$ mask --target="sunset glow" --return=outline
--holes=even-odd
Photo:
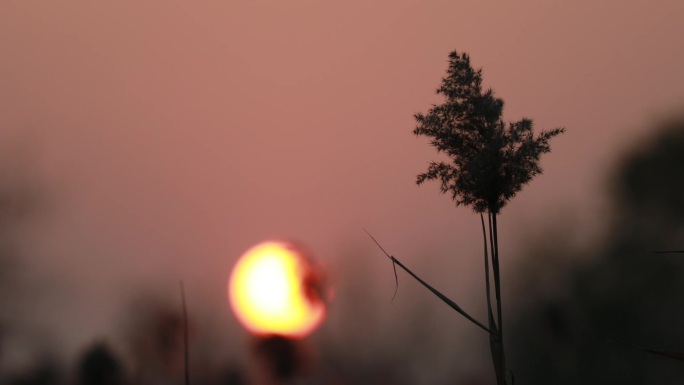
[[[303,337],[311,333],[322,321],[325,315],[325,305],[319,296],[317,273],[302,254],[289,244],[278,242],[265,242],[250,249],[240,258],[233,270],[229,282],[229,297],[231,306],[238,320],[251,332],[259,335],[276,334],[291,337]]]

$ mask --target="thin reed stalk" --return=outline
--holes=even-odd
[[[181,280],[180,285],[180,290],[182,305],[183,318],[184,322],[183,327],[184,357],[184,381],[185,385],[190,385],[189,364],[189,334],[188,317],[183,283]]]

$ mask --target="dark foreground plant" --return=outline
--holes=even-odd
[[[190,385],[189,364],[189,334],[188,317],[185,296],[184,286],[182,280],[180,283],[180,291],[182,304],[183,320],[183,333],[184,355],[184,385]]]
[[[502,117],[504,101],[496,97],[491,89],[482,91],[482,69],[473,69],[468,55],[454,51],[449,56],[449,67],[446,75],[436,93],[445,96],[445,103],[434,106],[425,114],[415,114],[417,124],[414,135],[431,137],[431,145],[449,157],[449,162],[431,162],[427,171],[416,178],[419,185],[428,180],[438,180],[441,184],[440,189],[442,193],[450,193],[457,206],[468,206],[480,214],[484,240],[484,257],[488,323],[488,328],[463,311],[460,307],[419,278],[394,257],[388,257],[453,308],[490,334],[490,348],[498,385],[505,385],[506,369],[503,336],[503,317],[502,310],[497,217],[504,206],[527,183],[536,175],[542,172],[539,163],[540,155],[550,151],[549,140],[565,130],[558,128],[535,135],[532,120],[525,118],[516,122],[505,122]],[[490,250],[496,312],[492,307],[490,276]],[[484,217],[485,212],[488,218],[486,228]]]

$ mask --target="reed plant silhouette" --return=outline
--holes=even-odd
[[[436,93],[445,97],[442,105],[433,105],[426,114],[419,113],[414,116],[418,126],[413,131],[416,136],[427,136],[437,151],[448,156],[450,162],[431,162],[426,172],[417,176],[418,185],[430,180],[440,181],[440,192],[450,194],[456,205],[469,207],[481,217],[484,245],[485,284],[488,320],[487,327],[464,311],[455,303],[421,279],[395,258],[386,253],[394,264],[398,265],[450,306],[472,322],[489,333],[491,353],[498,385],[506,384],[506,366],[503,336],[504,327],[502,305],[497,216],[505,205],[535,176],[542,172],[539,162],[541,155],[550,151],[549,140],[563,132],[565,128],[557,128],[535,134],[532,120],[526,118],[513,122],[505,122],[502,117],[504,101],[496,97],[491,89],[484,90],[482,86],[482,70],[472,68],[468,54],[455,51],[449,54],[449,69]],[[494,306],[491,295],[493,278]]]

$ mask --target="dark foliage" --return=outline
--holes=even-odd
[[[563,132],[561,127],[534,135],[532,120],[525,118],[517,122],[505,123],[502,118],[504,101],[494,96],[492,89],[482,91],[482,71],[473,69],[468,55],[454,51],[449,56],[449,69],[437,92],[446,98],[445,104],[431,107],[427,114],[415,114],[418,125],[413,132],[416,136],[424,135],[432,138],[431,144],[451,158],[451,163],[431,162],[426,173],[420,174],[417,179],[417,184],[436,179],[441,181],[441,193],[450,192],[457,205],[471,206],[475,212],[482,213],[486,211],[495,214],[527,183],[536,175],[542,172],[539,163],[540,154],[550,152],[549,139]]]
[[[682,165],[684,150],[684,119],[653,127],[654,137],[643,141],[620,162],[613,176],[610,197],[614,205],[608,221],[613,224],[606,233],[600,246],[585,250],[563,243],[564,237],[560,234],[525,252],[530,260],[525,268],[527,285],[523,289],[528,303],[513,322],[513,346],[518,348],[512,356],[518,377],[526,384],[619,384],[628,385],[649,384],[670,385],[683,384],[684,320],[684,259],[678,254],[654,254],[655,250],[680,249],[684,243],[684,169]],[[592,261],[576,266],[577,260]],[[548,259],[553,254],[555,262]]]
[[[294,340],[276,335],[259,338],[256,342],[255,350],[263,361],[271,376],[276,379],[283,380],[287,380],[292,378],[301,371],[302,365],[300,353]]]
[[[118,359],[109,349],[106,345],[100,343],[90,348],[82,357],[79,367],[79,383],[82,385],[116,385],[124,383],[122,366]]]
[[[614,190],[619,205],[634,208],[631,213],[634,217],[627,220],[648,218],[658,223],[665,228],[681,223],[667,220],[668,219],[681,219],[684,215],[684,200],[681,195],[684,190],[684,181],[681,177],[681,165],[684,165],[684,119],[664,122],[661,128],[661,134],[651,140],[639,142],[639,147],[625,165]]]

